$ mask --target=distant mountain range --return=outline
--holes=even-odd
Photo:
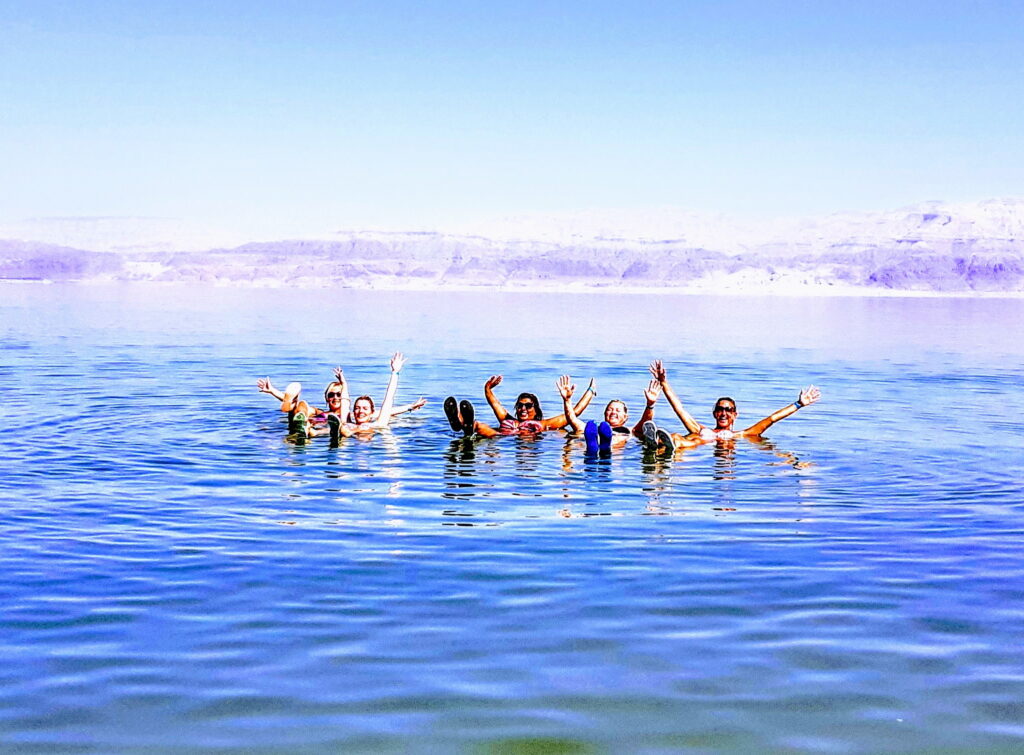
[[[910,292],[1002,294],[1024,294],[1024,199],[1002,199],[963,204],[932,202],[896,211],[840,214],[825,217],[751,222],[713,215],[668,210],[506,218],[483,228],[462,228],[459,232],[423,231],[397,232],[345,230],[310,238],[243,243],[183,229],[172,221],[107,218],[44,219],[0,229],[0,280],[71,282],[206,282],[218,284],[374,288],[494,287],[569,290],[675,289],[683,291],[735,293],[831,293]]]

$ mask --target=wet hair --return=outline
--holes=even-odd
[[[726,401],[730,402],[734,409],[737,409],[737,403],[733,398],[725,396],[727,397],[721,397],[717,399],[714,406],[717,408],[721,402]]]
[[[628,418],[628,407],[626,403],[620,399],[611,399],[606,406],[604,412],[606,414],[611,405],[615,403],[618,403],[622,405],[624,412]]]
[[[335,381],[328,384],[324,391],[324,398],[325,402],[328,401],[327,393],[331,391],[334,387],[338,386],[339,387],[343,386],[343,384]]]
[[[355,405],[358,401],[365,400],[369,402],[371,409],[371,413],[375,409],[373,399],[367,395],[363,395],[356,398],[351,405],[354,410]]]
[[[537,420],[543,420],[543,414],[539,400],[535,394],[528,392],[521,392],[516,400],[517,404],[525,398],[532,400],[534,407]]]

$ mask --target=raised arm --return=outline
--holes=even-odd
[[[583,432],[585,426],[579,419],[571,402],[575,387],[568,375],[563,375],[556,382],[556,387],[563,401],[563,407],[566,426],[570,427],[572,431],[578,434]]]
[[[743,431],[741,435],[750,436],[760,436],[766,430],[775,423],[792,415],[801,408],[819,400],[821,395],[818,388],[812,385],[801,391],[796,402],[787,405]]]
[[[702,427],[683,406],[682,403],[669,383],[667,376],[667,371],[664,366],[662,360],[655,360],[650,366],[651,373],[660,383],[665,396],[673,410],[683,423],[689,434],[699,433]]]
[[[493,375],[484,383],[484,394],[487,401],[495,415],[499,423],[508,417],[509,413],[503,406],[492,390],[502,382],[502,375]]]
[[[283,401],[285,393],[275,388],[268,377],[256,380],[257,387],[259,392],[269,394],[279,401]]]
[[[380,410],[378,419],[373,422],[373,426],[381,428],[387,427],[391,419],[395,396],[397,389],[400,371],[404,365],[405,359],[401,352],[396,352],[391,359],[391,375]]]
[[[632,432],[635,437],[642,439],[642,427],[645,422],[653,420],[654,414],[654,407],[658,397],[662,391],[662,386],[660,382],[657,378],[652,378],[644,392],[646,403],[645,408],[639,420],[633,428]]]
[[[583,413],[597,394],[596,387],[596,380],[592,378],[587,387],[572,409],[577,416]],[[551,417],[546,418],[542,421],[545,429],[560,429],[570,424],[567,413],[563,411],[561,414]]]
[[[412,411],[415,411],[423,407],[427,402],[426,398],[420,397],[419,399],[409,404],[404,405],[392,408],[391,413],[392,417],[401,414]]]
[[[259,391],[271,395],[276,399],[281,402],[280,411],[289,413],[293,412],[298,406],[298,398],[301,392],[301,384],[297,382],[293,382],[288,384],[283,392],[274,387],[268,378],[257,379],[257,387]]]
[[[350,415],[351,401],[348,386],[342,368],[339,366],[334,368],[333,374],[336,382],[340,384],[342,395],[339,413],[341,418],[346,422],[351,421]]]

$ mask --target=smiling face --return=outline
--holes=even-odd
[[[624,426],[628,418],[628,411],[626,405],[620,400],[612,400],[606,407],[604,414],[604,419],[613,427],[619,427]]]
[[[371,421],[374,408],[372,400],[368,396],[364,396],[357,399],[354,403],[352,409],[353,418],[356,424],[362,424]]]
[[[532,394],[524,393],[518,397],[514,408],[517,421],[537,420],[540,417],[538,400]]]
[[[717,430],[731,430],[737,416],[737,408],[735,402],[731,398],[723,397],[718,400],[713,410]]]
[[[325,389],[325,398],[329,412],[336,413],[340,410],[341,406],[342,392],[340,383],[332,383]]]

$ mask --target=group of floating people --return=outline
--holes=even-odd
[[[652,378],[644,391],[645,406],[638,421],[630,428],[628,407],[621,399],[612,399],[605,407],[602,421],[584,421],[580,418],[597,394],[596,383],[593,379],[575,402],[576,386],[567,374],[557,378],[556,387],[562,402],[562,413],[546,418],[536,393],[520,392],[511,414],[493,392],[502,382],[502,375],[491,375],[484,384],[484,396],[498,423],[493,426],[477,419],[475,408],[471,401],[448,396],[442,405],[451,430],[466,437],[533,435],[558,430],[584,437],[588,454],[604,454],[634,438],[641,442],[646,450],[668,455],[677,449],[740,438],[759,438],[772,425],[820,399],[820,390],[812,385],[800,391],[796,400],[746,428],[737,430],[738,411],[736,402],[730,397],[718,398],[712,411],[713,425],[701,424],[687,411],[669,381],[667,369],[661,360],[655,360],[649,367]],[[276,389],[268,378],[257,380],[257,389],[280,401],[280,410],[288,414],[290,434],[302,439],[327,435],[336,446],[342,438],[368,435],[387,427],[394,416],[422,408],[427,403],[424,397],[406,405],[395,406],[399,375],[407,359],[399,351],[390,359],[391,375],[379,408],[370,396],[362,395],[352,401],[342,367],[334,368],[334,379],[324,390],[325,409],[314,407],[301,397],[301,383],[290,382],[283,391]],[[672,433],[654,423],[654,407],[662,393],[683,425],[685,432]]]

